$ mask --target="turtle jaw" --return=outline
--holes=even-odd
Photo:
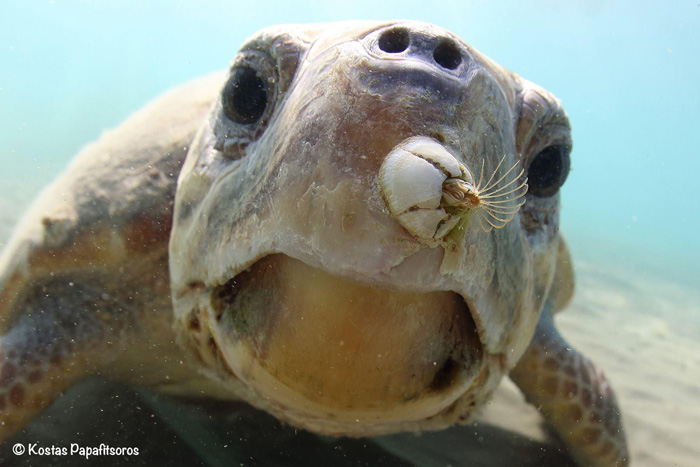
[[[443,291],[420,293],[376,288],[336,277],[283,254],[274,254],[263,258],[222,285],[207,289],[210,333],[218,350],[218,357],[226,368],[256,394],[254,398],[269,403],[252,403],[274,411],[280,417],[298,425],[329,434],[361,434],[397,431],[409,424],[437,418],[462,398],[473,393],[475,382],[484,374],[486,359],[469,307],[459,294]]]

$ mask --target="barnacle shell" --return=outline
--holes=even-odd
[[[445,173],[452,177],[459,177],[462,170],[460,164],[442,145],[431,139],[423,137],[413,137],[407,139],[401,144],[405,150],[428,161],[441,169]]]
[[[439,208],[442,195],[442,185],[447,176],[429,162],[417,156],[402,149],[397,149],[390,153],[382,167],[380,174],[380,180],[385,198],[393,214],[400,215],[412,209],[435,209]]]
[[[392,149],[385,159],[380,170],[379,182],[389,210],[402,226],[424,243],[434,246],[472,212],[475,220],[464,224],[477,231],[481,230],[487,233],[494,229],[502,228],[511,221],[525,202],[524,198],[528,188],[527,181],[519,160],[499,176],[499,170],[506,159],[504,155],[489,176],[484,174],[484,160],[476,183],[470,171],[462,164],[440,143],[427,137],[412,137],[405,140]]]
[[[446,212],[441,206],[443,194],[443,184],[446,179],[457,177],[470,181],[472,177],[468,170],[451,154],[441,144],[430,138],[424,137],[411,137],[396,146],[386,157],[380,171],[379,182],[388,207],[393,216],[412,234],[422,240],[440,240],[459,223],[459,217]]]

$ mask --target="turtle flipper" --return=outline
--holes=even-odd
[[[60,393],[91,372],[95,362],[109,360],[110,351],[105,338],[107,332],[111,332],[109,318],[103,310],[111,308],[111,300],[99,296],[94,289],[65,281],[60,287],[46,286],[35,288],[23,305],[26,311],[0,340],[0,442],[25,425],[58,397]]]
[[[583,466],[628,466],[629,457],[619,408],[611,385],[602,371],[590,360],[571,347],[559,334],[554,325],[551,308],[546,307],[541,317],[531,344],[510,374],[511,378],[521,390],[529,402],[536,406],[568,446],[576,461]]]

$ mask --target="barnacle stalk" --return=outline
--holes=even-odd
[[[496,176],[505,159],[504,155],[486,182],[484,175],[484,161],[482,160],[480,174],[475,184],[470,183],[461,178],[449,178],[444,181],[442,203],[447,212],[466,214],[473,210],[479,222],[471,225],[486,232],[504,227],[515,215],[525,202],[524,197],[528,189],[527,178],[518,184],[524,173],[524,168],[516,172],[520,164],[517,162],[498,178]],[[462,172],[468,171],[462,165]]]

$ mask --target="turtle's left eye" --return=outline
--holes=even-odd
[[[232,71],[229,80],[223,89],[222,98],[223,111],[229,119],[240,124],[252,124],[258,122],[262,117],[265,112],[268,101],[268,95],[267,84],[265,80],[259,76],[258,72],[249,66],[240,66]]]
[[[546,148],[537,154],[530,164],[528,171],[528,193],[538,197],[548,197],[556,194],[565,181],[569,172],[570,166],[569,148],[561,145],[554,145]]]

